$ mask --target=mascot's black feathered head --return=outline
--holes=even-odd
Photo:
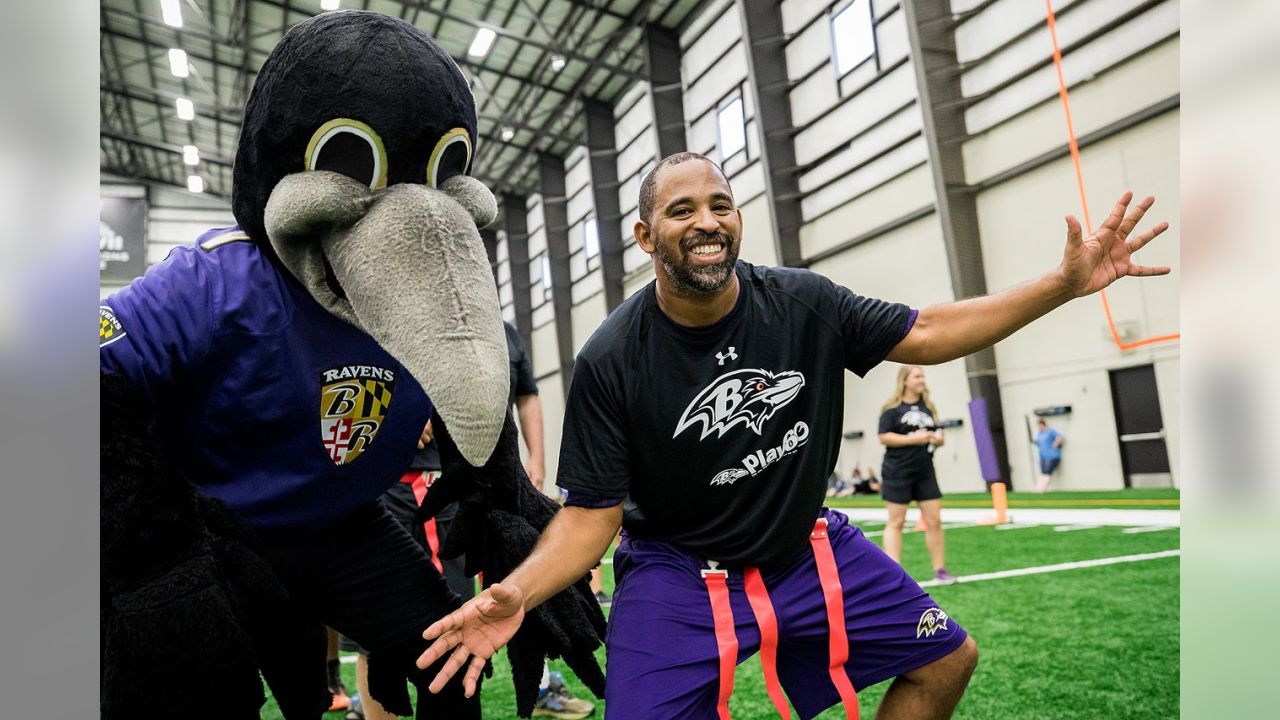
[[[494,219],[497,205],[490,191],[469,175],[476,137],[475,100],[458,66],[428,35],[402,20],[371,12],[345,11],[322,14],[292,27],[262,66],[246,108],[234,170],[233,211],[242,229],[274,257],[331,313],[365,330],[405,366],[425,388],[468,462],[480,465],[494,449],[506,410],[509,376],[500,306],[478,229]]]

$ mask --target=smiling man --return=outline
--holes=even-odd
[[[856,690],[894,677],[877,718],[949,718],[977,662],[977,644],[903,570],[841,515],[821,507],[840,441],[845,369],[862,376],[885,359],[912,364],[942,363],[988,346],[1070,299],[1095,292],[1126,275],[1164,274],[1169,269],[1132,266],[1130,256],[1168,226],[1127,237],[1154,199],[1147,198],[1126,217],[1127,193],[1098,232],[1086,240],[1072,217],[1061,267],[1002,293],[918,310],[856,295],[809,270],[757,267],[738,260],[743,220],[722,170],[704,156],[682,152],[663,160],[642,183],[635,237],[654,262],[656,280],[613,312],[587,343],[577,359],[567,405],[558,479],[569,499],[524,565],[424,633],[435,642],[419,661],[421,667],[451,653],[433,688],[466,665],[465,687],[472,687],[488,657],[510,638],[528,611],[586,572],[605,550],[620,524],[624,538],[613,558],[617,585],[607,640],[606,715],[611,718],[727,718],[735,664],[759,650],[770,700],[789,719],[788,699],[804,719],[842,702],[849,717],[857,717]]]

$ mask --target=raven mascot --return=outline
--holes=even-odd
[[[265,61],[245,109],[231,192],[237,227],[211,230],[105,301],[99,309],[102,384],[101,591],[102,714],[104,718],[258,718],[265,679],[286,718],[317,718],[327,707],[322,626],[330,626],[369,649],[371,694],[394,714],[411,715],[407,682],[418,686],[418,717],[479,718],[479,698],[464,698],[459,679],[434,696],[425,689],[439,667],[416,670],[424,628],[460,605],[426,555],[377,500],[407,469],[425,423],[433,421],[445,471],[421,509],[424,517],[453,500],[461,507],[441,555],[466,555],[468,572],[499,581],[527,556],[558,506],[532,488],[521,467],[508,401],[508,360],[497,295],[478,230],[496,216],[495,197],[469,174],[477,135],[474,99],[457,65],[430,37],[404,21],[366,11],[321,14],[292,28]],[[605,622],[584,579],[535,611],[509,646],[519,714],[531,713],[545,657],[563,657],[597,697],[603,695],[603,676],[594,658]]]

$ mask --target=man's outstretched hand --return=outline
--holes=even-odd
[[[448,654],[448,659],[429,686],[431,692],[438,693],[459,670],[467,666],[463,682],[466,697],[473,696],[486,661],[512,639],[524,619],[523,595],[518,587],[495,583],[452,613],[431,625],[422,635],[425,639],[434,641],[417,661],[417,667],[424,669]]]
[[[1132,262],[1132,255],[1170,227],[1167,222],[1162,222],[1139,234],[1130,236],[1146,212],[1156,200],[1149,196],[1140,201],[1132,211],[1127,210],[1134,194],[1126,191],[1120,198],[1109,215],[1098,229],[1087,238],[1083,238],[1080,222],[1072,215],[1066,215],[1067,241],[1061,270],[1064,282],[1074,297],[1080,297],[1100,291],[1122,277],[1164,275],[1170,273],[1170,267],[1137,265]]]

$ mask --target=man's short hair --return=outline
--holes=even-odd
[[[641,220],[648,223],[653,212],[654,197],[656,192],[656,176],[661,169],[693,160],[698,160],[709,163],[725,180],[728,185],[728,179],[721,167],[709,158],[698,153],[687,151],[682,151],[670,155],[662,159],[643,179],[639,193],[638,213]]]

